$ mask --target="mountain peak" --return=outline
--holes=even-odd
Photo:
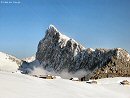
[[[50,24],[47,30],[49,31],[47,32],[57,32],[58,31],[56,27],[54,25]]]
[[[115,77],[116,76],[128,76],[130,75],[130,71],[128,67],[130,66],[130,56],[128,53],[128,52],[121,48],[108,49],[100,48],[95,49],[95,50],[91,48],[85,48],[80,44],[73,39],[66,36],[58,31],[54,25],[50,25],[47,30],[46,32],[46,36],[40,41],[38,45],[38,49],[36,55],[36,60],[40,61],[42,64],[43,68],[44,68],[49,71],[52,70],[59,73],[66,69],[70,72],[74,73],[80,70],[84,70],[87,72],[89,72],[86,75],[87,78],[87,75],[92,78],[105,78],[111,76]],[[100,74],[97,73],[100,72]]]

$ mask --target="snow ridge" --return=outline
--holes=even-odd
[[[24,61],[28,62],[29,63],[34,61],[36,56],[34,54],[33,56],[21,59]]]
[[[22,62],[21,60],[15,57],[5,53],[1,52],[0,53],[0,70],[5,71],[17,71]]]

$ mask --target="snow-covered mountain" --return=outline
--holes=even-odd
[[[130,56],[126,50],[120,48],[110,49],[98,49],[86,48],[84,47],[73,39],[70,38],[65,35],[61,34],[53,25],[50,25],[46,32],[45,36],[39,43],[37,52],[36,57],[34,56],[27,58],[21,60],[15,57],[2,52],[0,52],[0,98],[112,98],[110,97],[117,98],[130,98],[130,85],[121,85],[120,82],[124,80],[130,82],[130,77],[124,77],[126,76],[130,76]],[[97,79],[94,81],[98,84],[89,84],[85,81],[86,77],[88,79]],[[54,76],[54,79],[45,79],[45,76],[50,76]],[[81,80],[82,77],[83,81],[74,81],[76,79]],[[62,79],[61,77],[66,78],[68,79]],[[74,80],[67,80],[73,78]],[[110,77],[116,77],[114,78],[108,78]],[[103,79],[98,79],[99,78],[105,78]]]
[[[47,69],[52,70],[50,69],[57,71],[57,72],[67,68],[71,66],[72,61],[73,63],[74,56],[75,58],[77,54],[85,49],[84,47],[73,39],[70,38],[65,35],[61,34],[53,25],[50,25],[46,31],[46,34],[44,38],[40,41],[38,45],[38,49],[36,55],[36,59],[43,63],[46,68]],[[75,67],[76,69],[76,66]]]
[[[2,52],[0,52],[0,70],[3,71],[9,71],[13,72],[17,71],[19,67],[22,63],[23,62],[19,59],[15,57]]]
[[[65,71],[70,73],[71,74],[75,74],[76,76],[83,75],[79,77],[81,77],[85,76],[87,80],[87,78],[100,78],[113,77],[126,76],[130,76],[130,56],[126,50],[120,48],[110,49],[98,49],[86,48],[84,47],[73,39],[72,39],[61,33],[52,25],[50,25],[46,31],[46,34],[44,38],[40,41],[38,45],[38,49],[36,53],[36,57],[34,56],[21,60],[16,58],[16,57],[0,52],[0,70],[13,71],[11,70],[15,71],[18,69],[22,71],[23,73],[27,73],[31,71],[29,70],[34,70],[34,68],[39,66],[44,69],[50,72],[57,73],[59,74]],[[77,73],[80,71],[79,75]]]
[[[123,77],[115,78],[110,78],[97,80],[97,84],[88,84],[85,82],[74,81],[62,79],[58,78],[60,79],[43,79],[27,75],[15,73],[0,72],[0,98],[130,98],[130,88],[129,84],[128,86],[119,85],[121,81],[126,79],[130,82],[130,78],[121,78]]]
[[[84,47],[73,39],[70,38],[65,35],[61,34],[53,25],[50,25],[46,31],[46,34],[44,38],[40,41],[38,45],[38,49],[36,55],[36,59],[40,61],[40,62],[46,70],[58,72],[59,73],[65,70],[66,68],[68,71],[69,72],[74,73],[78,71],[83,70],[87,72],[84,75],[94,78],[102,78],[120,76],[130,76],[130,57],[127,51],[123,49],[119,48],[111,49],[98,49],[86,48]]]
[[[24,61],[28,62],[29,63],[34,61],[36,56],[34,54],[33,56],[21,59]]]

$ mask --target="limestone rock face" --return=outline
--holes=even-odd
[[[72,64],[74,61],[74,59],[77,54],[85,49],[82,45],[78,44],[75,40],[71,39],[68,37],[60,33],[55,27],[51,25],[47,30],[46,33],[45,38],[44,38],[40,41],[38,46],[38,50],[36,54],[36,59],[37,59],[42,63],[43,63],[44,68],[46,68],[48,70],[53,70],[59,72],[63,70],[63,69],[67,69],[72,66]]]
[[[73,73],[74,73],[80,70],[84,70],[88,73],[85,75],[89,75],[92,78],[101,78],[117,76],[130,76],[130,57],[128,53],[128,52],[123,49],[119,48],[111,49],[99,49],[85,48],[80,44],[75,41],[75,40],[68,37],[62,34],[52,25],[51,24],[47,30],[46,29],[46,34],[44,38],[40,41],[38,45],[38,49],[36,55],[36,60],[40,61],[40,62],[45,69],[49,71],[61,72],[65,69],[69,70],[67,71]]]
[[[114,77],[119,77],[123,76],[126,77],[130,76],[130,57],[128,53],[128,52],[123,49],[119,48],[115,48],[117,49],[113,49],[113,52],[111,57],[109,58],[107,63],[105,63],[105,64],[94,71],[93,70],[93,74],[91,78],[97,78],[95,79],[99,78]]]

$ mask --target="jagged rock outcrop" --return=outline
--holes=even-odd
[[[105,63],[105,64],[94,71],[93,70],[93,74],[91,78],[97,79],[98,78],[114,77],[120,77],[118,76],[122,77],[121,76],[127,77],[130,76],[130,56],[126,50],[119,48],[117,48],[110,51],[114,51],[113,52],[107,63]]]
[[[66,70],[67,68],[68,72],[74,73],[80,70],[84,70],[88,73],[85,75],[89,75],[92,78],[100,78],[119,76],[130,76],[130,58],[129,54],[125,50],[120,48],[110,49],[99,49],[85,48],[80,44],[75,41],[75,40],[68,37],[62,34],[52,25],[50,25],[46,32],[46,34],[44,38],[40,41],[38,45],[38,49],[36,55],[36,59],[39,60],[43,67],[49,71],[53,70],[53,71],[61,73],[65,68]]]
[[[67,69],[72,66],[71,65],[74,60],[74,58],[77,54],[85,49],[82,45],[78,44],[75,40],[71,39],[70,38],[66,36],[61,34],[55,27],[51,25],[46,32],[45,38],[40,41],[38,46],[38,50],[36,54],[36,59],[37,59],[41,62],[43,63],[44,67],[45,68],[49,70],[54,70],[58,72],[64,70],[62,69]]]

